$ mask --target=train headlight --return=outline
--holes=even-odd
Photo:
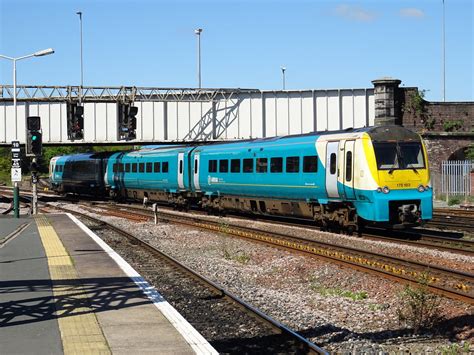
[[[382,188],[382,192],[386,194],[387,194],[391,191],[390,190],[388,186],[385,186]]]
[[[418,187],[418,191],[420,192],[424,192],[425,191],[425,187],[423,185],[419,185]]]
[[[376,191],[379,193],[383,192],[382,191],[382,188],[380,187],[378,187]]]

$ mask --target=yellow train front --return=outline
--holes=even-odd
[[[357,212],[359,224],[374,224],[395,227],[419,225],[432,218],[432,194],[426,149],[421,138],[418,134],[399,126],[392,126],[388,127],[373,127],[364,132],[361,137],[354,142],[354,152],[355,156],[353,168],[353,181],[348,181],[340,173],[338,177],[338,185],[350,184],[353,189],[355,199],[352,202]],[[346,163],[341,161],[340,172],[347,172]]]

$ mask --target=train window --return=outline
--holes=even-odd
[[[209,172],[213,173],[217,172],[217,160],[209,160]]]
[[[130,165],[131,164],[127,163],[125,165],[125,172],[129,173],[130,171]]]
[[[160,162],[155,162],[154,165],[154,171],[155,173],[159,173],[160,171]]]
[[[348,151],[346,155],[346,181],[349,182],[351,181],[352,177],[352,152],[350,151]]]
[[[256,167],[256,172],[259,173],[266,173],[268,170],[268,159],[266,158],[257,158]]]
[[[143,163],[139,163],[139,171],[140,173],[144,173],[145,169],[145,164]]]
[[[317,172],[317,165],[318,159],[317,161],[317,156],[305,156],[303,159],[303,172],[307,173],[310,172]]]
[[[335,174],[336,170],[336,153],[331,153],[330,158],[330,173],[331,175]]]
[[[152,171],[152,167],[153,167],[151,162],[147,162],[146,165],[146,172],[148,173],[152,173],[153,169]]]
[[[183,172],[183,160],[180,160],[179,163],[179,174],[182,174]]]
[[[234,173],[240,173],[240,159],[232,159],[231,162],[231,172]]]
[[[169,169],[168,170],[169,163],[167,162],[163,162],[162,165],[162,171],[163,173],[167,173]]]
[[[117,173],[118,171],[118,165],[119,164],[115,163],[113,165],[113,173]]]
[[[121,162],[119,165],[119,172],[123,173],[125,171],[124,166],[123,162],[122,164]]]
[[[279,157],[274,157],[276,158],[271,158],[270,163],[270,171],[273,173],[278,173],[283,171],[283,158]]]
[[[198,161],[199,160],[195,159],[194,169],[194,173],[197,174],[198,172]]]
[[[298,173],[299,171],[299,157],[287,157],[286,160],[286,172],[289,173]]]
[[[246,173],[252,173],[253,171],[253,159],[243,159],[243,172]]]
[[[222,173],[227,173],[228,171],[228,160],[226,159],[219,161],[219,172]]]
[[[132,170],[132,172],[135,173],[137,172],[137,163],[133,163],[131,164]]]

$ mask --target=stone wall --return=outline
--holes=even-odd
[[[401,99],[398,103],[401,105],[400,116],[397,121],[405,127],[413,130],[421,134],[426,144],[428,152],[431,174],[431,181],[436,193],[440,186],[441,182],[441,162],[447,160],[461,160],[465,159],[464,152],[466,148],[474,144],[474,102],[431,102],[424,100],[423,93],[416,88],[398,88]]]
[[[423,99],[423,93],[416,88],[399,88],[405,92],[401,114],[401,121],[403,126],[417,131],[420,133],[449,132],[453,133],[460,132],[474,132],[474,102],[429,102]]]

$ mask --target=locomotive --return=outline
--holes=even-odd
[[[188,209],[192,204],[213,213],[237,211],[255,214],[286,216],[311,219],[324,228],[339,228],[351,231],[368,224],[394,228],[420,225],[432,218],[432,194],[426,149],[419,135],[400,126],[379,126],[328,132],[318,132],[306,134],[228,142],[148,146],[136,151],[107,154],[89,154],[55,157],[50,161],[50,180],[54,191],[109,195],[116,198],[142,199],[146,197],[151,201],[168,203],[179,209]],[[67,165],[91,164],[89,179],[85,179],[78,170],[76,176],[67,174]]]

